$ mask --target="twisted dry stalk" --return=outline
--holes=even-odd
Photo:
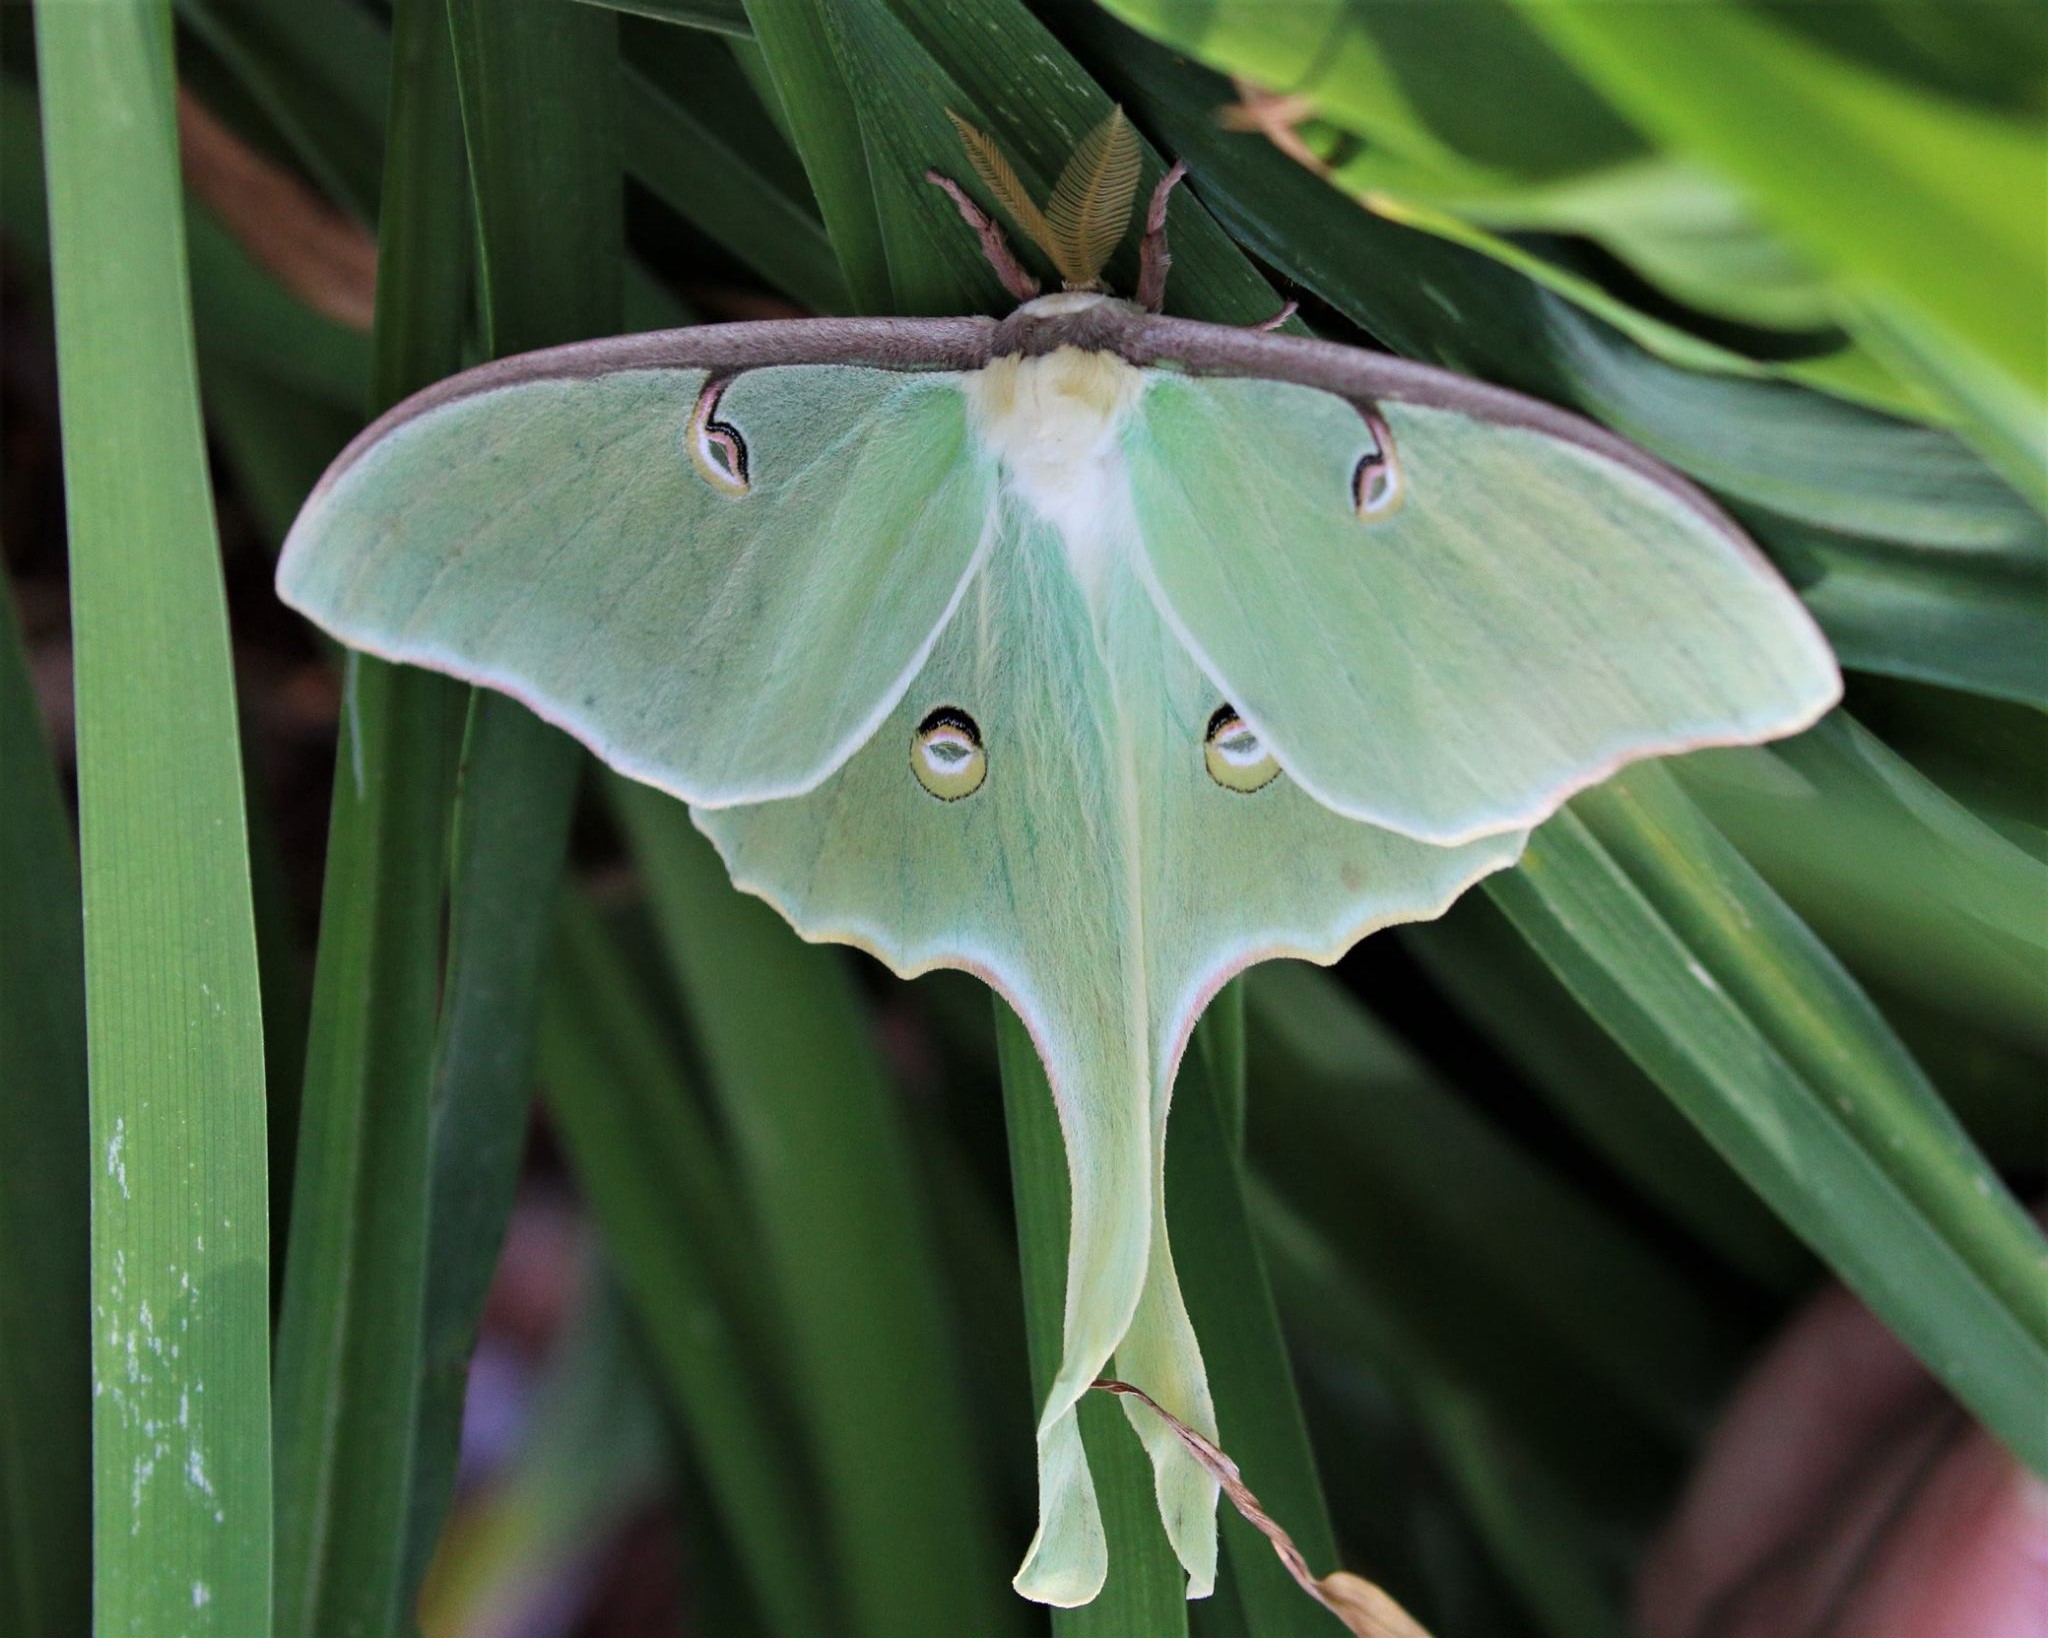
[[[1289,1573],[1306,1592],[1343,1621],[1354,1638],[1429,1638],[1429,1634],[1384,1590],[1358,1576],[1340,1570],[1318,1579],[1289,1535],[1264,1510],[1244,1482],[1235,1463],[1205,1436],[1173,1416],[1142,1390],[1116,1379],[1098,1379],[1092,1386],[1105,1392],[1137,1399],[1162,1418],[1201,1464],[1214,1476],[1239,1513],[1268,1539]]]

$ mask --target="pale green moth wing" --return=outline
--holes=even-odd
[[[1529,826],[1628,760],[1707,744],[1758,741],[1811,724],[1840,694],[1834,658],[1803,607],[1749,543],[1698,494],[1639,458],[1625,461],[1599,443],[1446,405],[1381,398],[1371,413],[1327,391],[1285,380],[1161,374],[1125,426],[1124,447],[1148,575],[1168,619],[1297,781],[1338,812],[1442,844]],[[1275,337],[1276,368],[1291,349]]]
[[[1017,1587],[1055,1604],[1087,1602],[1106,1576],[1106,1550],[1074,1407],[1106,1364],[1205,1435],[1219,1432],[1168,1247],[1161,1191],[1167,1101],[1199,1010],[1229,974],[1273,955],[1331,961],[1377,925],[1438,914],[1468,884],[1518,856],[1527,825],[1628,757],[1792,732],[1838,693],[1834,663],[1793,596],[1708,501],[1611,435],[1519,397],[1377,354],[1166,319],[1100,296],[1067,293],[1030,302],[1007,320],[828,320],[709,328],[563,349],[474,371],[401,406],[343,454],[292,531],[278,577],[285,598],[354,646],[506,689],[571,730],[620,770],[686,798],[740,885],[771,899],[807,937],[858,943],[904,973],[958,965],[997,986],[1030,1027],[1058,1099],[1074,1195],[1062,1359],[1039,1423],[1040,1525]],[[1155,1464],[1162,1517],[1197,1595],[1215,1574],[1215,1484],[1157,1418],[1126,1404]]]
[[[765,799],[810,788],[865,740],[922,660],[984,547],[992,481],[987,463],[971,459],[957,375],[814,363],[724,372],[653,366],[601,369],[583,354],[580,373],[502,372],[402,408],[346,454],[303,511],[288,538],[277,579],[282,597],[352,646],[505,690],[574,733],[619,770],[699,804]]]
[[[1091,1600],[1107,1572],[1102,1528],[1075,1418],[1075,1404],[1108,1363],[1193,1427],[1216,1434],[1202,1363],[1172,1269],[1162,1208],[1165,1115],[1174,1073],[1196,1015],[1225,977],[1257,960],[1290,954],[1330,962],[1375,926],[1438,914],[1467,884],[1517,857],[1521,836],[1499,836],[1460,848],[1432,847],[1331,813],[1277,768],[1158,616],[1127,534],[1090,542],[1086,518],[1068,514],[1027,475],[1003,503],[999,536],[928,659],[877,734],[837,772],[802,797],[696,814],[741,886],[770,898],[806,936],[860,944],[906,975],[944,965],[974,970],[1004,994],[1031,1030],[1056,1092],[1073,1187],[1063,1355],[1039,1427],[1040,1527],[1016,1586],[1029,1597],[1066,1606]],[[1155,1463],[1163,1518],[1196,1597],[1210,1590],[1215,1568],[1215,1484],[1153,1415],[1132,1415]]]

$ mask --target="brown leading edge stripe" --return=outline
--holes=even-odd
[[[377,440],[411,419],[477,394],[545,379],[569,380],[642,369],[734,370],[770,365],[845,364],[903,371],[973,370],[1011,352],[1037,357],[1063,346],[1110,351],[1139,367],[1176,365],[1192,372],[1281,380],[1330,392],[1370,410],[1381,399],[1441,408],[1494,424],[1521,427],[1576,445],[1653,481],[1711,522],[1758,567],[1768,562],[1738,526],[1702,491],[1649,454],[1591,421],[1538,400],[1435,367],[1333,343],[1148,314],[1133,303],[1108,298],[1080,311],[1043,315],[1016,312],[1008,318],[819,318],[706,325],[571,344],[495,361],[451,377],[398,404],[356,437],[326,472],[311,498],[317,498]]]
[[[638,370],[695,369],[729,372],[770,365],[845,364],[911,372],[977,369],[988,362],[995,321],[980,317],[921,319],[831,317],[705,325],[568,344],[493,361],[456,374],[402,401],[359,433],[329,467],[307,502],[319,499],[374,443],[413,419],[474,396],[543,380],[575,380]]]

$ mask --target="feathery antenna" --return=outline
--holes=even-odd
[[[1068,290],[1100,289],[1101,273],[1128,227],[1139,178],[1142,157],[1137,136],[1119,106],[1080,140],[1061,174],[1045,207],[1040,209],[994,141],[958,115],[948,111],[974,171],[1018,229],[1052,261]]]

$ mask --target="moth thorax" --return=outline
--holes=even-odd
[[[1092,592],[1100,581],[1102,554],[1108,541],[1123,534],[1113,526],[1129,514],[1128,479],[1120,443],[1121,426],[1145,388],[1145,374],[1111,353],[1063,347],[1036,358],[1004,357],[965,377],[975,429],[984,447],[1001,465],[1006,489],[1058,532],[1080,579]]]

